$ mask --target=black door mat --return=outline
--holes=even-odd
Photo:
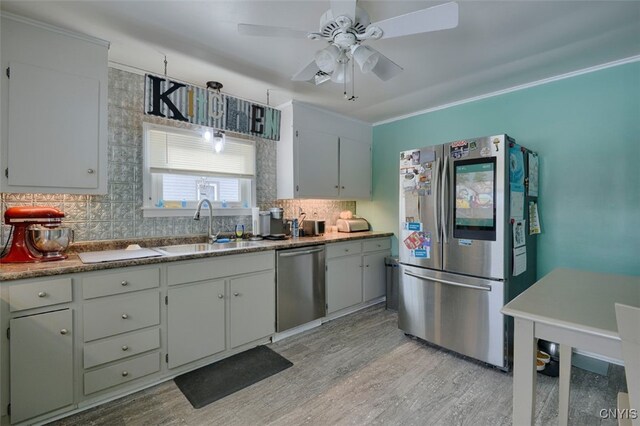
[[[260,346],[181,375],[173,379],[175,383],[190,402],[194,408],[199,409],[215,401],[260,381],[292,366],[292,362],[265,346]]]

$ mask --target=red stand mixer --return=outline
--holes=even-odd
[[[18,263],[52,261],[66,259],[67,255],[62,253],[72,240],[72,231],[68,228],[60,227],[64,213],[52,207],[12,207],[7,209],[4,215],[5,224],[13,226],[13,236],[10,249],[6,255],[0,259],[0,263]]]

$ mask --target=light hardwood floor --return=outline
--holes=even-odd
[[[174,384],[170,381],[57,422],[58,425],[302,425],[347,425],[374,424],[397,425],[511,425],[512,393],[512,375],[406,337],[397,327],[397,315],[378,305],[355,314],[332,321],[318,328],[269,346],[294,363],[293,367],[201,409],[194,409]],[[613,366],[606,377],[573,368],[570,424],[582,425],[617,424],[613,419],[601,420],[597,413],[603,408],[615,408],[616,393],[625,386],[624,369]],[[536,425],[557,424],[558,379],[538,375]]]

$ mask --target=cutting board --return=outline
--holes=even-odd
[[[162,256],[162,254],[154,250],[145,248],[133,250],[109,250],[79,253],[78,255],[81,261],[86,264],[134,259],[152,257]]]

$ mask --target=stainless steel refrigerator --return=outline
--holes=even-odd
[[[536,278],[536,238],[527,232],[517,232],[520,242],[514,242],[514,223],[510,216],[522,214],[528,232],[528,206],[531,199],[526,188],[511,197],[511,189],[517,180],[526,185],[528,150],[518,146],[512,138],[504,134],[470,139],[400,152],[400,215],[399,255],[400,265],[399,310],[399,327],[407,334],[504,369],[509,369],[512,344],[512,322],[500,313],[502,306],[533,283]],[[524,243],[527,254],[517,253],[526,257],[526,271],[514,276],[514,248]],[[512,164],[512,171],[520,167],[521,177],[510,173],[510,162],[518,162],[518,155],[510,155],[510,146],[520,149],[523,164]],[[518,259],[520,269],[524,259]]]

